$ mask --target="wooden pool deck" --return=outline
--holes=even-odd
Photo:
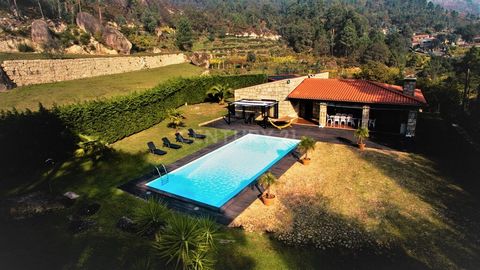
[[[232,121],[229,125],[222,119],[210,123],[204,126],[220,129],[236,130],[238,132],[242,132],[266,135],[271,136],[299,139],[303,136],[308,136],[318,141],[332,143],[349,145],[356,148],[356,140],[353,134],[354,130],[345,128],[321,128],[315,125],[293,124],[292,127],[280,130],[272,127],[268,127],[265,129],[257,124],[245,124],[243,120]],[[381,149],[390,149],[389,145],[380,143],[375,140],[377,134],[371,134],[374,139],[372,140],[367,140],[367,147]]]

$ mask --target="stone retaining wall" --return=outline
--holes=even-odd
[[[159,67],[187,62],[186,58],[184,54],[171,54],[167,55],[147,56],[114,57],[92,58],[68,59],[30,60],[8,60],[3,62],[1,66],[9,78],[18,86],[56,82],[105,75],[115,74]]]
[[[293,102],[287,99],[287,96],[308,76],[303,76],[303,77],[281,80],[274,82],[267,83],[253,86],[245,88],[235,90],[235,100],[246,99],[270,99],[275,100],[279,102],[279,117],[289,116],[294,117],[298,117],[298,102]],[[329,74],[328,72],[313,75],[314,78],[328,78]]]

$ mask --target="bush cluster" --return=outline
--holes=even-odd
[[[58,116],[70,129],[79,134],[83,134],[96,137],[108,143],[112,143],[125,137],[148,128],[158,123],[167,117],[169,109],[176,108],[186,103],[193,104],[203,102],[206,96],[206,92],[214,85],[219,84],[228,84],[234,89],[262,83],[266,81],[266,75],[245,75],[241,76],[209,76],[193,78],[184,78],[171,80],[145,92],[128,95],[107,100],[101,100],[65,106],[57,108]]]

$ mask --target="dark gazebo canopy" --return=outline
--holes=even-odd
[[[241,99],[233,102],[228,103],[228,113],[226,121],[229,125],[231,122],[231,117],[236,115],[236,108],[241,106],[242,113],[242,117],[247,123],[248,119],[245,112],[246,108],[260,108],[262,117],[263,117],[262,126],[266,129],[268,117],[278,118],[278,101],[274,100],[268,100],[264,99],[258,100],[245,99]],[[273,116],[270,115],[270,108],[274,108],[273,112]]]

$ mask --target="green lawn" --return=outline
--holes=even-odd
[[[217,117],[225,113],[225,108],[216,104],[198,104],[179,108],[186,116],[185,127],[179,129],[184,135],[188,126],[209,135],[209,139],[204,141],[196,140],[193,145],[186,145],[180,150],[168,150],[168,155],[157,157],[147,152],[146,142],[152,140],[161,148],[161,137],[166,136],[173,139],[174,130],[166,127],[166,121],[111,145],[112,153],[97,157],[76,157],[58,165],[58,169],[48,173],[37,174],[28,173],[8,180],[9,186],[0,180],[0,199],[37,190],[48,190],[49,181],[54,194],[61,194],[70,190],[81,194],[81,199],[72,208],[56,211],[42,216],[20,220],[7,219],[5,210],[0,203],[0,229],[2,236],[0,243],[0,267],[7,269],[147,269],[134,266],[148,257],[152,265],[151,269],[166,269],[155,254],[150,241],[133,234],[122,232],[114,226],[121,216],[131,216],[134,210],[144,202],[118,189],[120,185],[151,170],[153,165],[161,163],[168,164],[230,135],[235,132],[201,127],[197,124]],[[358,223],[344,221],[357,219],[364,224],[366,229],[378,226],[391,233],[405,234],[405,241],[426,256],[430,252],[453,254],[464,247],[439,244],[439,237],[451,234],[462,221],[473,226],[478,220],[478,215],[472,214],[471,208],[479,203],[469,199],[468,193],[448,179],[434,162],[417,155],[392,152],[389,157],[372,152],[363,154],[352,148],[321,143],[314,161],[331,167],[327,170],[318,170],[307,172],[302,176],[305,183],[311,177],[324,176],[325,180],[308,191],[321,189],[322,193],[312,206],[319,205],[322,211],[329,211],[323,216],[317,211],[311,213],[330,222],[325,237],[336,237],[327,233],[338,227],[348,229]],[[310,246],[298,247],[287,246],[273,239],[272,234],[229,228],[224,228],[218,248],[216,269],[422,269],[426,267],[424,257],[418,256],[394,242],[388,242],[388,247],[382,251],[338,249],[334,248],[316,249]],[[67,231],[68,218],[77,212],[79,205],[98,201],[101,205],[100,211],[91,217],[98,225],[90,231],[74,235]],[[464,265],[473,266],[479,253],[476,235],[464,231],[461,239],[444,239],[453,243],[468,243],[467,252],[461,255],[473,259]],[[440,229],[416,215],[429,207],[448,217],[448,227]],[[269,208],[257,214],[266,223],[270,222]],[[411,217],[418,226],[413,227],[400,218],[399,214]],[[400,211],[387,206],[387,202],[402,205]],[[281,212],[275,212],[277,219],[289,219]],[[459,268],[463,265],[454,260],[451,269]],[[297,202],[308,204],[309,200],[297,200],[292,197],[291,203]],[[279,203],[286,198],[279,190]],[[331,196],[333,203],[327,204],[326,196]],[[341,176],[344,169],[349,176]],[[310,228],[309,224],[303,224],[303,228]],[[342,158],[348,158],[348,166]],[[298,212],[298,216],[310,213]]]
[[[0,93],[0,110],[7,110],[14,107],[19,110],[28,109],[34,110],[38,109],[38,104],[41,103],[46,107],[50,107],[54,104],[61,105],[74,103],[87,100],[106,98],[114,96],[122,95],[151,88],[162,82],[175,77],[183,77],[196,76],[201,74],[204,69],[185,63],[153,69],[90,78],[54,83],[27,86],[19,87],[7,92]]]

